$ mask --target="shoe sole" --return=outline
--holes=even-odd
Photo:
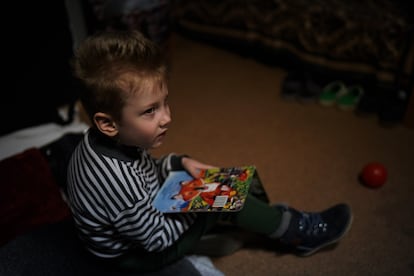
[[[230,234],[209,234],[203,236],[192,253],[194,254],[210,256],[211,257],[218,257],[227,256],[232,254],[243,247],[244,244],[242,240],[238,239]]]
[[[351,111],[356,109],[356,106],[348,106],[338,105],[338,109],[339,109],[343,111]]]
[[[328,107],[334,106],[336,103],[336,99],[327,100],[321,99],[319,97],[318,102],[321,106]]]
[[[351,215],[347,225],[343,232],[335,239],[311,250],[310,251],[302,252],[298,252],[297,255],[301,257],[306,257],[311,255],[315,253],[323,248],[338,242],[341,239],[347,234],[353,222],[353,216],[351,212]]]

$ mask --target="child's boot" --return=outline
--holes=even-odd
[[[308,256],[325,247],[338,241],[346,234],[350,227],[352,222],[352,214],[350,208],[347,204],[338,204],[321,212],[304,212],[288,207],[279,205],[275,208],[283,208],[283,216],[282,223],[277,235],[282,245],[286,246],[300,256]],[[282,233],[279,232],[282,228]]]

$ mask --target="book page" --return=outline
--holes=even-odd
[[[162,212],[191,212],[232,211],[239,211],[244,205],[255,170],[255,166],[243,166],[239,167],[217,168],[202,171],[199,178],[195,179],[184,171],[172,171],[167,178],[153,202],[154,206]]]

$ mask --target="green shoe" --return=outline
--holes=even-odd
[[[337,104],[340,109],[345,110],[351,110],[355,109],[364,93],[362,86],[357,85],[349,87],[348,87],[347,91],[348,92],[337,99]]]
[[[347,93],[347,91],[346,87],[344,83],[340,81],[334,81],[325,86],[322,91],[319,97],[319,103],[324,106],[330,106],[334,105],[339,97],[341,97]]]

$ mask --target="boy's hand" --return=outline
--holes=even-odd
[[[200,176],[200,171],[204,169],[214,168],[214,166],[213,166],[199,162],[199,161],[192,159],[188,157],[183,157],[182,160],[182,164],[183,166],[189,174],[195,178],[199,178]]]

